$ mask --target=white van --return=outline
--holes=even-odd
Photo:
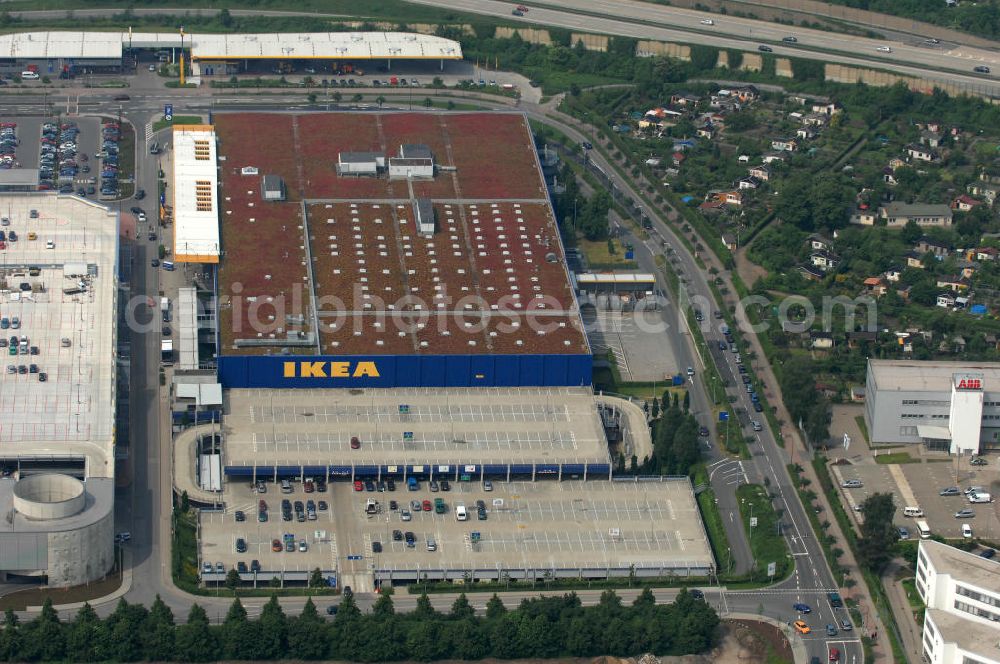
[[[455,515],[457,521],[465,521],[468,519],[468,515],[466,507],[462,504],[458,504],[455,508]]]
[[[920,518],[924,516],[924,513],[922,509],[916,506],[906,506],[903,511],[904,516],[914,518]]]
[[[962,524],[962,534],[963,538],[970,539],[974,536],[970,525],[966,523],[967,524]]]
[[[926,521],[922,520],[916,521],[916,525],[919,535],[921,539],[929,539],[931,536],[931,532],[928,525]]]
[[[970,493],[967,500],[971,503],[988,503],[992,502],[991,494],[987,493]]]
[[[22,80],[36,80],[40,79],[40,75],[38,73],[31,71],[23,71],[20,76]]]

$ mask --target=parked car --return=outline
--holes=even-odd
[[[954,518],[958,519],[969,518],[974,518],[975,514],[974,510],[967,508],[955,512]]]
[[[961,495],[961,491],[959,487],[955,486],[951,487],[948,487],[939,491],[939,496],[957,496]]]
[[[849,479],[841,482],[841,487],[846,488],[863,488],[863,482],[859,479]]]

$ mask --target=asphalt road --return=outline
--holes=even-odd
[[[193,600],[205,606],[211,616],[223,616],[231,600],[227,598],[193,597],[175,589],[170,582],[169,553],[170,483],[169,440],[164,440],[166,406],[158,382],[159,334],[133,334],[131,340],[131,405],[134,475],[131,490],[118,498],[116,519],[119,527],[133,532],[130,548],[133,582],[126,600],[148,603],[159,593],[180,617],[185,615]],[[832,577],[784,468],[787,458],[766,429],[760,436],[759,452],[746,465],[744,477],[755,482],[769,476],[772,490],[778,494],[777,505],[786,509],[784,534],[794,555],[795,571],[787,580],[770,588],[756,591],[708,591],[708,599],[724,613],[734,611],[763,614],[787,622],[799,618],[790,606],[799,601],[813,606],[808,621],[817,630],[802,639],[811,655],[825,657],[830,646],[839,647],[847,662],[862,655],[858,640],[826,639],[821,627],[842,617],[823,600],[825,592],[834,589]],[[152,91],[135,93],[124,105],[125,116],[136,126],[138,151],[138,184],[149,192],[156,192],[156,158],[149,158],[144,149],[144,125],[157,114],[164,100],[174,102],[176,114],[218,108],[212,97],[179,91]],[[657,219],[654,230],[675,248],[680,270],[687,276],[689,295],[710,298],[706,277],[672,232]],[[159,272],[148,263],[155,244],[140,240],[135,245],[135,261],[131,284],[133,294],[159,296]],[[581,133],[575,126],[552,120],[540,106],[521,104],[524,112],[553,124],[575,141],[592,140],[592,136]],[[114,92],[94,94],[81,102],[81,111],[115,113],[119,104],[110,101]],[[288,109],[302,103],[302,93],[272,96],[247,104],[252,107]],[[674,345],[678,360],[699,366],[682,331]],[[697,384],[692,393],[692,410],[696,413],[709,413],[708,398]],[[640,264],[651,271],[654,247],[636,243]],[[630,182],[613,175],[616,188],[639,200]],[[411,609],[416,597],[401,594],[396,600],[399,610]],[[286,598],[281,603],[293,613],[305,603],[303,598]],[[585,604],[598,601],[600,590],[579,592]],[[510,604],[538,593],[511,593],[503,598]],[[10,110],[0,107],[0,112],[9,113],[19,106],[38,102],[29,98],[14,101]],[[258,611],[265,599],[246,599],[251,615]],[[435,596],[435,603],[444,607],[454,600],[454,594]],[[591,156],[607,174],[615,171],[595,152]],[[658,601],[669,601],[674,591],[657,591]],[[113,611],[113,602],[96,607],[102,615]],[[375,599],[364,595],[358,601],[365,608]],[[473,601],[480,608],[488,598],[484,596]]]
[[[970,90],[1000,93],[1000,81],[992,75],[979,75],[972,72],[974,65],[987,65],[1000,75],[1000,52],[963,46],[955,43],[929,44],[918,38],[903,41],[877,40],[724,15],[706,13],[634,0],[545,0],[544,7],[533,7],[521,17],[511,16],[512,2],[497,0],[411,0],[416,3],[499,17],[512,21],[551,26],[593,33],[625,36],[643,39],[705,44],[718,47],[744,49],[762,44],[770,46],[776,56],[814,57],[821,53],[821,59],[827,62],[866,66],[963,85]],[[781,40],[793,35],[799,42],[790,44]],[[880,52],[875,49],[886,46],[892,49],[891,53]],[[714,25],[703,25],[701,20],[712,20]]]

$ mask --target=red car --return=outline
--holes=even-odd
[[[362,482],[359,480],[355,480],[354,483],[354,490],[358,492],[360,492],[364,490],[364,486]]]
[[[6,243],[2,241],[0,241],[0,250],[5,250],[6,248]]]
[[[361,445],[359,438],[355,436],[351,436],[350,445],[351,449],[360,449]]]
[[[829,653],[829,662],[839,662],[840,658],[840,653],[838,649],[834,647],[831,647]]]
[[[283,546],[280,540],[276,539],[272,539],[272,552],[279,552],[283,551]]]
[[[522,12],[525,12],[529,11],[528,7],[527,7],[523,5],[519,5],[518,4],[517,9]]]
[[[259,506],[258,504],[259,511],[267,511],[268,508],[265,500],[261,499],[260,501],[259,499]]]
[[[311,480],[306,480],[304,483],[304,493],[310,493],[314,492],[315,488],[314,482]]]
[[[429,512],[432,511],[432,504],[430,500],[429,500],[424,499],[422,505],[423,511]]]

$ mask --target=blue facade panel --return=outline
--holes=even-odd
[[[535,471],[537,477],[550,476],[557,477],[559,473],[560,464],[536,464]]]
[[[531,474],[533,471],[533,464],[511,464],[510,469],[511,473],[516,474]]]
[[[508,464],[485,464],[483,467],[483,472],[487,475],[493,476],[502,475],[506,475],[508,468]]]
[[[225,388],[287,388],[442,387],[487,387],[578,386],[591,384],[592,355],[536,354],[532,355],[420,355],[352,356],[224,356],[218,357],[218,377]]]
[[[352,466],[336,465],[331,465],[329,468],[329,475],[331,479],[349,479],[352,475]]]
[[[326,473],[326,466],[304,466],[303,470],[304,476],[316,476],[325,477]]]
[[[563,474],[582,475],[585,471],[585,464],[563,464]]]
[[[301,466],[277,466],[277,475],[280,477],[287,477],[296,476],[301,473]]]
[[[360,465],[355,467],[355,477],[375,477],[378,475],[379,467],[370,465]]]
[[[236,477],[249,477],[253,476],[254,468],[249,466],[225,466],[224,472],[227,476]]]
[[[601,475],[606,476],[610,474],[611,468],[610,464],[587,464],[587,471],[588,477],[595,475]]]
[[[497,364],[492,356],[471,356],[470,360],[469,377],[469,385],[472,387],[479,387],[496,386],[494,369]]]

